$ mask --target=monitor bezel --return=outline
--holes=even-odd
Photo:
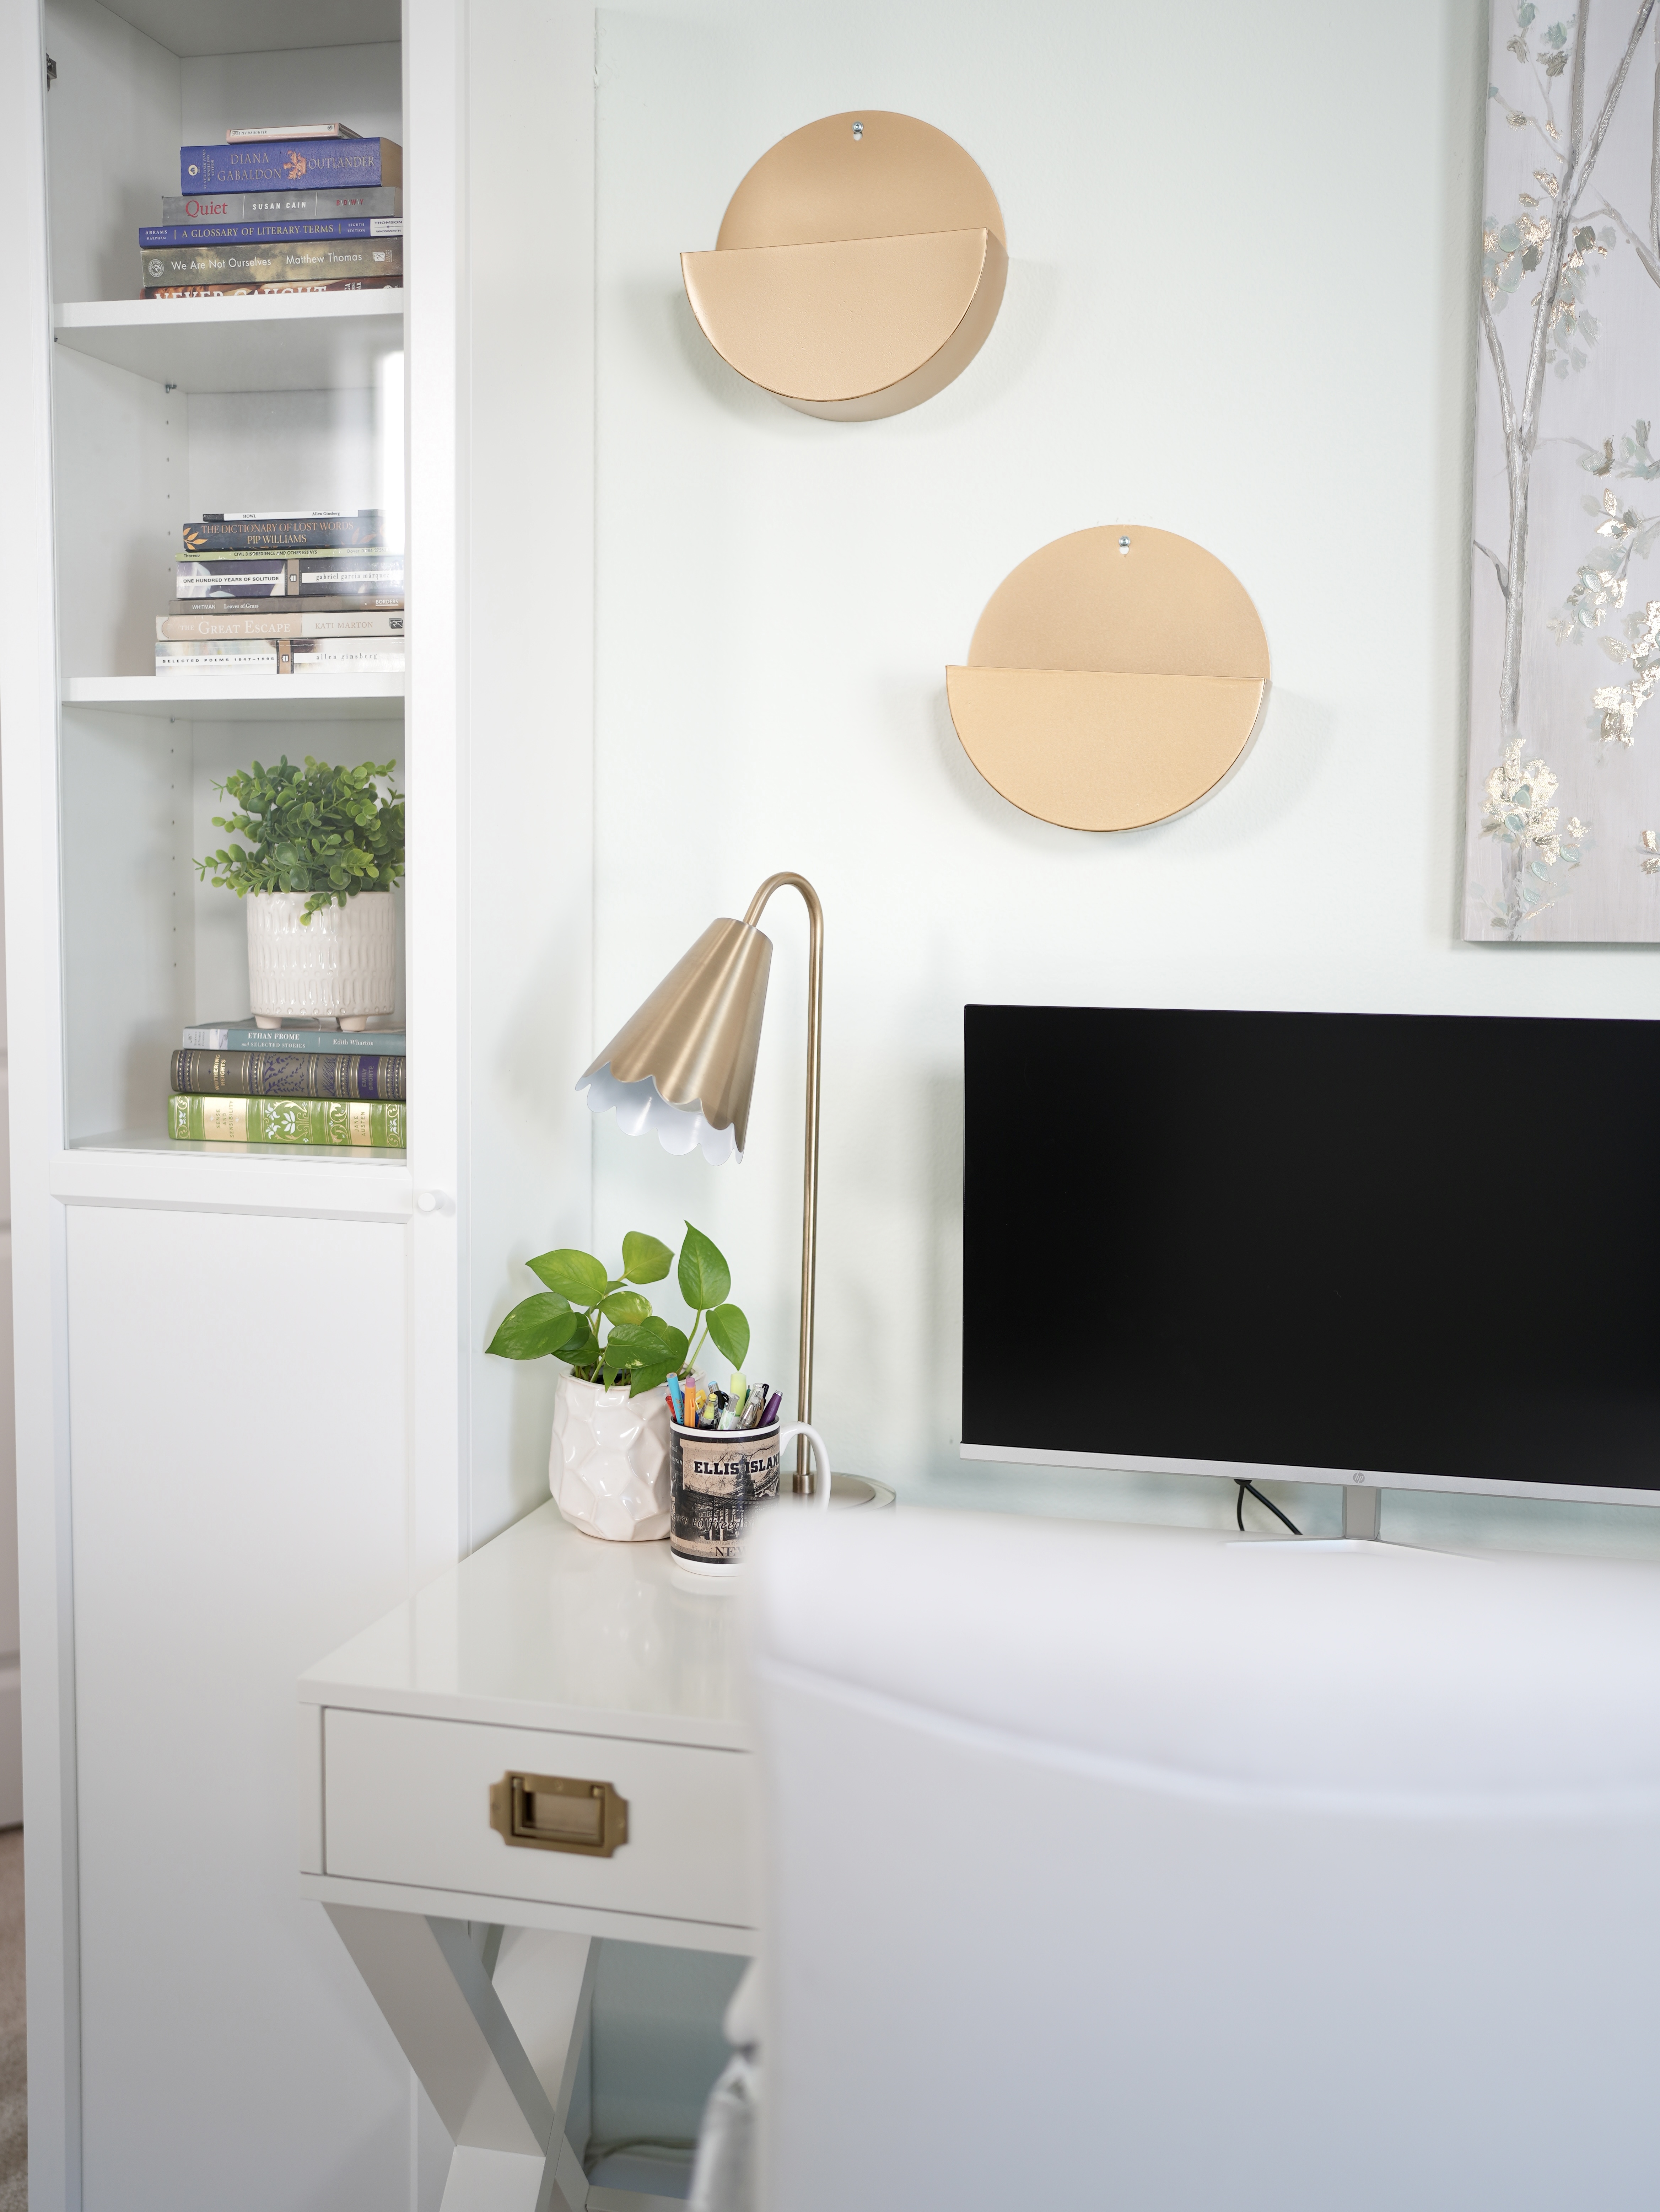
[[[971,1443],[960,1443],[960,1457],[965,1461],[1113,1472],[1201,1476],[1233,1481],[1269,1481],[1461,1494],[1478,1497],[1525,1498],[1660,1507],[1660,1490],[1420,1474],[1384,1470],[1302,1467],[1255,1462],[1226,1462]]]

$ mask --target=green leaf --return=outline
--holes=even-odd
[[[712,1242],[688,1223],[678,1264],[678,1284],[686,1303],[696,1313],[718,1305],[725,1299],[730,1287],[730,1274],[727,1261]]]
[[[659,1316],[653,1316],[638,1324],[619,1324],[610,1330],[604,1355],[609,1366],[614,1363],[620,1368],[631,1368],[638,1364],[679,1368],[689,1345],[685,1334]]]
[[[706,1316],[709,1335],[716,1346],[729,1359],[736,1369],[743,1368],[750,1341],[750,1327],[743,1312],[734,1304],[724,1304],[714,1308]]]
[[[636,1324],[645,1320],[651,1313],[651,1302],[638,1292],[627,1291],[617,1291],[604,1297],[599,1310],[611,1322],[621,1324]]]
[[[655,1390],[662,1389],[665,1386],[669,1375],[675,1370],[672,1365],[666,1364],[659,1367],[644,1366],[632,1370],[630,1393],[631,1398]]]
[[[571,1365],[573,1370],[591,1369],[601,1355],[597,1336],[579,1315],[577,1318],[581,1333],[579,1336],[562,1346],[556,1356]]]
[[[573,1313],[564,1298],[542,1292],[524,1299],[505,1317],[486,1350],[488,1354],[520,1360],[554,1355],[566,1357],[565,1347],[585,1329],[581,1316]]]
[[[625,1234],[622,1243],[623,1273],[627,1280],[639,1284],[656,1282],[667,1277],[674,1256],[670,1248],[645,1232],[631,1231]]]
[[[609,1279],[601,1262],[588,1253],[562,1247],[530,1260],[527,1265],[548,1287],[585,1310],[597,1306],[606,1295]]]

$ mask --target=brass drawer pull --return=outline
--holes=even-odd
[[[490,1825],[509,1844],[597,1856],[609,1856],[627,1841],[627,1804],[609,1783],[508,1771],[500,1783],[490,1785]]]

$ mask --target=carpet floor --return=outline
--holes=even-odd
[[[0,2212],[27,2212],[27,2077],[25,2027],[23,1834],[21,1827],[0,1832]]]

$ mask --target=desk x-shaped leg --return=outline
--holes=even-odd
[[[596,1942],[586,1936],[519,1929],[509,1930],[499,1953],[477,1923],[364,1907],[329,1905],[325,1908],[455,2145],[441,2212],[645,2212],[665,2200],[590,2187],[565,2130],[589,2021],[596,1961]]]

